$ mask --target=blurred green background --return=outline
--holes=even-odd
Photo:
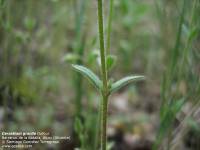
[[[99,66],[97,14],[97,7],[96,0],[0,0],[0,127],[1,131],[47,131],[55,135],[66,135],[71,136],[71,140],[62,142],[57,145],[36,145],[33,149],[73,149],[77,148],[89,150],[96,150],[99,146],[99,106],[102,99],[87,81],[72,70],[71,63],[83,64],[100,74]],[[114,81],[128,74],[141,74],[147,76],[146,80],[123,89],[111,97],[109,104],[108,136],[110,149],[117,150],[151,150],[152,148],[165,150],[198,150],[200,138],[200,20],[200,0],[114,0],[113,16],[110,51],[116,58],[115,66],[109,75]],[[109,1],[104,0],[105,26],[109,13]]]

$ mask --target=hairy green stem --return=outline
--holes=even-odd
[[[107,130],[107,112],[108,96],[103,96],[103,101],[101,109],[102,109],[101,112],[101,118],[102,116],[101,125],[101,130],[102,128],[101,135],[101,150],[106,150],[107,140],[107,134],[106,136]]]
[[[98,0],[98,16],[99,34],[100,51],[101,61],[101,69],[103,84],[103,88],[102,92],[103,102],[101,108],[101,150],[106,150],[107,137],[106,135],[107,117],[107,111],[108,93],[108,87],[107,82],[108,84],[107,78],[107,74],[106,59],[106,55],[104,45],[104,34],[103,17],[103,7],[102,0]]]
[[[101,64],[101,68],[103,83],[103,87],[104,89],[103,94],[104,92],[104,95],[107,90],[107,76],[106,61],[106,57],[104,45],[104,32],[103,17],[103,11],[102,0],[98,0],[98,18],[99,32],[99,36],[100,48]]]
[[[100,129],[99,131],[101,120],[101,107],[99,107],[98,110],[98,116],[97,114],[98,117],[95,131],[95,135],[94,139],[95,137],[94,144],[93,150],[94,148],[94,150],[98,149],[99,141]]]

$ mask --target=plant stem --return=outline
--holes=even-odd
[[[108,96],[103,96],[102,110],[101,113],[102,118],[101,123],[101,130],[102,128],[101,135],[101,150],[106,150],[107,140],[107,134],[106,136],[107,130],[107,108],[108,104],[107,106],[108,102],[107,104],[108,100]]]
[[[103,100],[101,108],[102,108],[101,113],[101,150],[106,150],[107,137],[106,134],[107,116],[107,110],[108,94],[107,77],[106,57],[106,55],[104,45],[104,34],[103,17],[103,11],[102,0],[98,0],[98,16],[99,34],[100,51],[101,61],[101,71],[103,83],[103,87],[102,94]]]
[[[103,93],[105,94],[107,90],[107,76],[106,63],[105,59],[106,61],[106,57],[104,45],[104,32],[103,19],[103,15],[102,0],[98,0],[98,18],[99,32],[99,36],[100,48],[101,64],[101,69],[103,81],[103,89],[104,89]]]
[[[100,132],[99,128],[102,126],[100,126],[101,120],[101,107],[99,107],[98,110],[98,117],[96,122],[97,122],[96,126],[94,127],[96,127],[95,132],[95,136],[94,145],[93,149],[95,150],[98,149],[99,139]]]

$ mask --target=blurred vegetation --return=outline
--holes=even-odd
[[[27,131],[48,131],[55,135],[72,135],[72,140],[51,148],[56,149],[74,149],[74,146],[89,150],[99,149],[99,113],[100,97],[92,87],[80,76],[72,71],[70,63],[84,64],[100,75],[98,68],[99,62],[98,44],[97,9],[96,1],[90,0],[0,0],[0,126],[1,130],[14,131],[18,130]],[[143,74],[147,77],[147,81],[130,86],[127,93],[123,89],[111,97],[108,125],[108,132],[115,130],[114,137],[108,133],[108,138],[111,149],[137,150],[144,147],[134,147],[126,141],[127,137],[140,136],[139,143],[143,143],[144,139],[151,143],[146,149],[161,149],[180,150],[184,149],[199,150],[200,126],[199,117],[200,99],[200,0],[114,0],[111,39],[110,45],[111,53],[115,55],[117,60],[109,77],[118,79],[127,74]],[[105,22],[107,25],[109,10],[109,1],[104,1],[105,11]],[[153,127],[150,135],[145,131],[148,125]],[[45,149],[48,145],[38,145],[35,149]]]

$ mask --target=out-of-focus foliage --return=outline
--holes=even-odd
[[[16,129],[29,131],[34,130],[42,130],[49,131],[55,135],[72,135],[76,132],[75,139],[81,135],[85,139],[80,143],[66,143],[75,147],[84,147],[89,145],[92,150],[98,147],[99,139],[98,126],[99,120],[98,107],[100,103],[99,95],[88,83],[77,74],[73,72],[69,64],[76,63],[89,67],[98,75],[100,75],[99,68],[99,53],[96,1],[91,0],[0,0],[0,128],[15,131]],[[109,136],[115,127],[120,132],[116,136],[109,137],[109,141],[114,141],[113,148],[120,147],[117,143],[121,140],[118,135],[123,136],[127,141],[141,137],[147,137],[162,148],[167,145],[172,149],[179,149],[183,145],[190,148],[196,149],[195,139],[198,139],[199,128],[198,115],[200,92],[200,43],[200,0],[114,0],[111,39],[110,46],[112,55],[107,58],[107,64],[110,70],[109,77],[117,79],[127,74],[144,74],[147,78],[145,83],[141,82],[128,88],[128,92],[124,92],[125,86],[111,97],[109,113],[110,117],[108,124]],[[109,2],[104,0],[105,12],[105,24],[107,24],[107,18]],[[83,132],[73,127],[78,124],[74,119],[77,114],[80,126],[86,130]],[[153,136],[146,136],[146,128],[152,128]],[[155,140],[156,135],[161,138],[159,142]],[[118,125],[111,125],[114,121]]]

